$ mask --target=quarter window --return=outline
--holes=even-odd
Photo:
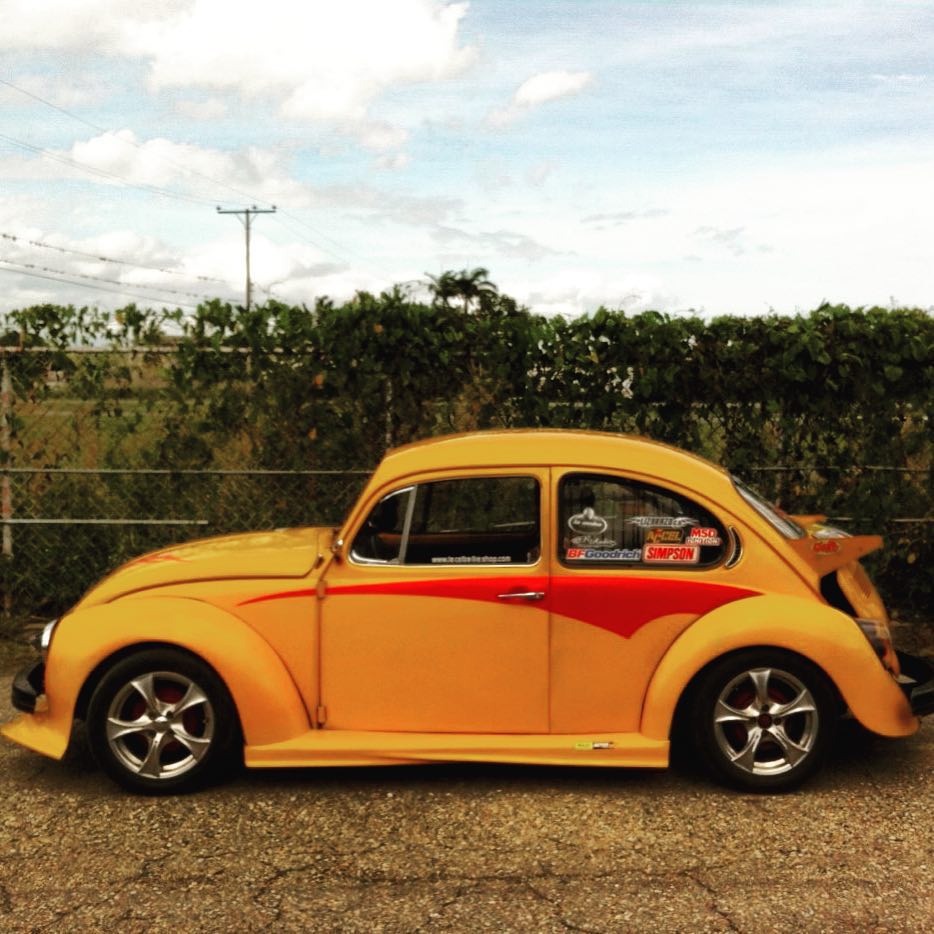
[[[724,528],[712,514],[689,499],[666,489],[632,480],[589,474],[573,474],[563,478],[559,492],[559,559],[568,566],[610,566],[687,568],[709,566],[719,562],[725,554],[727,538]]]
[[[350,556],[361,563],[424,565],[479,565],[534,564],[540,556],[539,486],[535,479],[528,477],[475,477],[424,483],[391,493],[376,505],[354,540]]]

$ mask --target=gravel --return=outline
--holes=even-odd
[[[929,931],[934,912],[934,725],[930,722],[909,740],[885,741],[844,723],[827,769],[801,791],[778,797],[729,792],[690,772],[482,766],[459,766],[242,772],[218,787],[191,796],[159,799],[131,796],[117,789],[96,770],[79,733],[76,749],[58,764],[3,741],[0,747],[0,928],[4,931],[256,931],[268,928],[309,931],[535,931]],[[0,678],[0,717],[9,717],[9,676]]]

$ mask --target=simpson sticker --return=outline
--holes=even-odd
[[[580,534],[600,534],[606,531],[608,524],[606,519],[596,514],[592,507],[587,507],[581,512],[572,516],[568,520],[568,527],[574,532]]]
[[[644,538],[645,543],[681,543],[682,539],[682,530],[677,529],[653,528],[646,530]]]
[[[814,541],[812,547],[814,552],[818,554],[834,554],[840,552],[840,544],[838,540],[834,539],[827,539],[825,540],[818,540]]]
[[[719,536],[717,529],[709,527],[692,527],[688,536],[684,539],[686,544],[694,544],[702,546],[718,546],[722,544],[722,540]]]
[[[682,529],[689,526],[694,526],[698,524],[698,520],[694,518],[683,516],[676,517],[666,516],[637,516],[626,521],[641,528],[656,528]]]
[[[700,546],[692,544],[667,545],[663,544],[648,544],[643,547],[642,560],[647,563],[665,564],[670,563],[695,564],[699,562]]]
[[[568,548],[566,552],[567,560],[625,561],[641,561],[642,554],[640,549],[618,549]]]

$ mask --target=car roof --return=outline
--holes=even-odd
[[[425,471],[506,466],[573,466],[588,469],[619,469],[677,483],[714,494],[732,485],[725,469],[703,458],[678,448],[639,436],[606,432],[550,429],[505,429],[440,436],[401,446],[388,452],[374,474],[372,483],[380,486],[394,479]]]

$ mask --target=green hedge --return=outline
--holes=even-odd
[[[44,352],[6,355],[14,384],[13,448],[6,460],[17,466],[341,468],[373,466],[387,447],[433,434],[493,427],[549,426],[591,428],[644,434],[707,455],[747,478],[791,512],[827,512],[855,532],[882,529],[889,538],[887,550],[872,561],[888,600],[903,611],[928,610],[934,603],[934,536],[931,523],[894,521],[934,516],[934,438],[931,421],[934,396],[934,318],[923,310],[823,306],[806,315],[714,318],[606,311],[572,319],[533,316],[504,296],[487,296],[475,314],[443,302],[419,305],[397,289],[378,296],[361,294],[343,306],[320,300],[313,309],[272,303],[249,311],[214,301],[191,315],[126,308],[111,317],[88,309],[39,306],[7,315],[7,339]],[[74,436],[41,430],[44,411],[76,409]],[[113,347],[113,354],[77,355],[67,349],[78,344]],[[128,353],[126,348],[168,345],[173,354]]]

